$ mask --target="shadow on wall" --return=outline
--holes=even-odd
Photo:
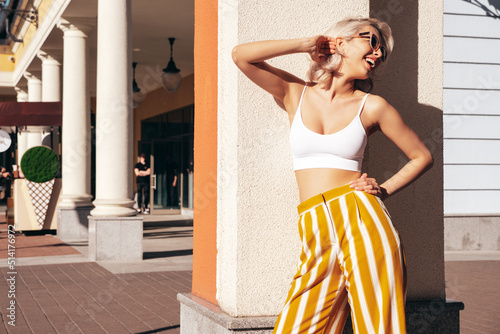
[[[431,300],[437,297],[444,298],[444,263],[443,246],[444,234],[443,211],[443,111],[435,107],[419,103],[418,98],[419,83],[432,95],[436,85],[433,78],[419,77],[419,56],[418,51],[419,43],[418,10],[418,1],[399,1],[396,7],[393,0],[383,1],[370,1],[370,16],[385,21],[391,26],[395,42],[395,47],[386,67],[374,80],[374,93],[383,97],[398,110],[406,122],[421,138],[434,156],[434,166],[417,181],[396,195],[388,199],[386,203],[392,216],[393,221],[400,234],[405,249],[408,272],[408,300]],[[408,162],[408,158],[394,144],[378,131],[370,139],[365,155],[365,165],[363,169],[382,183],[393,175]],[[436,70],[438,76],[442,71],[442,62]],[[431,86],[425,88],[427,80]],[[430,73],[427,68],[423,73]]]
[[[493,11],[485,5],[478,0],[461,0],[478,7],[484,10],[486,15],[493,18],[500,19],[500,0],[489,0],[487,1],[489,5],[493,6],[495,9],[495,11]]]

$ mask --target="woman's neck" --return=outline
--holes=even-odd
[[[352,96],[356,90],[354,86],[354,80],[350,80],[341,75],[342,76],[333,76],[331,81],[329,87],[325,87],[325,91],[327,92],[331,99],[337,97],[341,98],[348,97]]]

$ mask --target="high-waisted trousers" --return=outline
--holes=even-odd
[[[350,309],[354,333],[377,333],[381,334],[396,333],[406,333],[405,318],[406,270],[403,248],[398,234],[382,201],[377,197],[362,191],[356,191],[346,185],[312,197],[299,205],[299,231],[302,242],[302,249],[297,272],[293,279],[284,308],[279,316],[273,333],[342,333]]]

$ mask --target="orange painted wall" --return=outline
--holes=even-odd
[[[218,0],[195,0],[195,36],[194,41],[195,101],[194,159],[196,170],[194,174],[194,214],[193,267],[192,294],[217,305],[216,296],[216,274],[217,190],[217,82],[218,32],[217,28],[218,22]]]

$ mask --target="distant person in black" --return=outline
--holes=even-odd
[[[2,166],[1,168],[0,166],[0,200],[4,200],[4,198],[6,198],[10,197],[10,188],[11,182],[13,178],[12,174],[6,170],[6,168]]]
[[[172,159],[170,155],[166,155],[166,179],[167,201],[167,206],[171,208],[179,208],[179,197],[177,189],[177,185],[178,177],[177,178],[178,170],[178,166]]]
[[[135,165],[134,171],[136,176],[137,191],[138,195],[137,197],[138,207],[137,212],[140,213],[142,212],[142,204],[144,204],[144,214],[149,214],[149,210],[148,206],[149,202],[150,182],[150,168],[146,161],[146,156],[143,152],[139,157],[140,161]],[[144,203],[143,200],[143,195],[144,197]]]

